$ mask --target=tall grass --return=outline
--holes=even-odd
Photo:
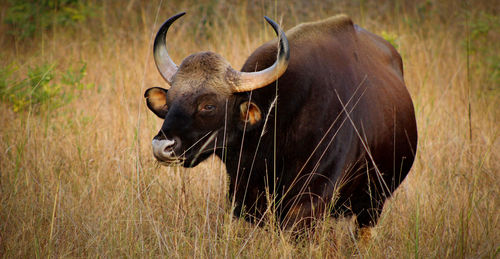
[[[31,69],[48,63],[54,76],[48,86],[59,86],[61,93],[73,93],[71,100],[50,109],[27,108],[14,111],[14,104],[6,97],[0,103],[0,253],[4,257],[177,257],[314,257],[423,258],[498,257],[500,250],[500,174],[500,108],[499,7],[492,1],[475,1],[464,4],[453,1],[317,1],[313,3],[306,1],[133,1],[89,1],[94,14],[71,25],[54,25],[49,28],[41,28],[30,38],[21,40],[16,28],[4,23],[0,27],[0,68],[14,68],[8,73],[1,73],[0,82],[7,90],[22,82]],[[146,87],[166,85],[153,65],[151,45],[154,33],[163,20],[180,10],[189,12],[169,30],[168,49],[177,63],[192,52],[211,50],[221,54],[239,68],[251,52],[262,43],[275,37],[262,16],[267,15],[279,21],[286,30],[301,22],[317,20],[342,12],[350,15],[357,24],[388,39],[402,54],[405,67],[405,81],[414,101],[419,129],[419,148],[413,169],[393,197],[386,204],[379,223],[368,240],[357,240],[352,220],[325,218],[308,238],[297,240],[278,230],[270,223],[261,228],[231,217],[231,208],[226,197],[227,183],[224,165],[214,156],[194,169],[160,167],[153,159],[149,142],[162,123],[146,109],[142,95]],[[74,71],[82,64],[87,64],[77,83],[64,84],[65,71]],[[0,17],[4,21],[10,4],[2,3]],[[62,96],[55,95],[42,100],[49,106]],[[79,84],[91,86],[72,92]]]

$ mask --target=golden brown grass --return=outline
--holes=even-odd
[[[54,72],[60,73],[72,64],[83,60],[88,66],[84,82],[95,84],[66,106],[53,110],[14,112],[10,103],[0,102],[0,254],[4,257],[190,257],[216,258],[225,257],[296,257],[439,258],[497,258],[500,251],[500,141],[499,30],[499,7],[492,1],[459,2],[451,1],[391,1],[383,4],[378,1],[308,2],[218,1],[136,1],[99,3],[95,16],[80,24],[78,28],[55,27],[21,42],[5,33],[9,28],[5,25],[0,26],[1,67],[16,64],[21,68],[15,73],[21,78],[28,67],[43,63],[56,64]],[[154,31],[164,19],[180,11],[187,11],[188,15],[175,24],[169,34],[169,49],[176,63],[193,51],[210,50],[223,54],[237,68],[254,49],[274,35],[261,16],[267,15],[280,21],[286,30],[300,22],[322,19],[341,12],[349,14],[357,24],[389,39],[397,46],[404,59],[406,83],[414,101],[419,129],[419,144],[416,162],[408,177],[386,205],[379,223],[368,240],[355,240],[352,220],[329,218],[319,223],[318,229],[307,238],[296,241],[267,223],[262,229],[232,217],[226,196],[226,176],[223,163],[213,157],[194,169],[159,167],[151,156],[150,141],[162,123],[145,107],[142,95],[146,88],[165,84],[154,67],[151,48]],[[490,30],[477,36],[478,24],[486,20]],[[4,16],[7,5],[2,3],[0,16]]]

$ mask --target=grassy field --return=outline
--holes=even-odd
[[[5,258],[74,257],[193,257],[210,258],[233,257],[296,258],[355,257],[378,258],[498,258],[500,254],[500,6],[494,1],[314,1],[136,1],[45,1],[45,5],[13,1],[0,4],[0,202],[0,255]],[[194,169],[160,167],[153,158],[150,143],[162,121],[148,111],[143,99],[144,90],[152,86],[167,86],[155,68],[152,53],[152,38],[163,20],[180,11],[187,11],[187,15],[174,25],[169,33],[168,48],[173,59],[178,63],[190,53],[206,50],[218,52],[238,68],[256,47],[275,36],[262,17],[266,15],[280,22],[285,30],[301,22],[318,20],[340,13],[347,13],[359,25],[388,39],[400,51],[404,62],[406,83],[414,101],[419,132],[419,145],[416,161],[410,174],[386,205],[378,225],[374,228],[370,240],[356,240],[352,219],[327,219],[318,223],[318,229],[305,238],[297,240],[275,228],[271,218],[262,229],[232,217],[226,196],[227,182],[224,164],[213,156]]]

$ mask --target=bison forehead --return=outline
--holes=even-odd
[[[213,91],[217,93],[227,95],[231,94],[231,87],[238,82],[238,72],[233,70],[228,62],[221,55],[211,52],[201,52],[190,55],[183,60],[178,70],[173,79],[173,83],[171,89],[172,95],[184,94],[187,92],[196,92],[204,90]]]
[[[201,53],[196,53],[189,56],[184,59],[181,64],[179,68],[179,72],[188,73],[196,72],[213,73],[220,73],[224,72],[225,68],[229,66],[229,64],[223,57],[216,53],[210,52],[199,52]]]

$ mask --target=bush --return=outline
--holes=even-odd
[[[9,103],[15,112],[18,112],[29,109],[38,112],[42,109],[48,110],[52,110],[65,105],[71,102],[75,96],[75,91],[79,91],[91,88],[93,84],[83,84],[82,81],[86,73],[86,63],[81,62],[81,66],[76,68],[70,67],[63,73],[59,83],[55,82],[55,64],[50,64],[46,63],[33,67],[28,67],[26,75],[21,81],[16,81],[12,79],[18,70],[17,66],[11,65],[0,70],[0,100]]]
[[[13,35],[22,39],[33,36],[36,31],[42,31],[50,28],[53,26],[63,26],[74,25],[85,20],[90,16],[94,14],[93,8],[85,1],[79,0],[24,0],[9,0],[9,7],[7,10],[4,21],[12,27],[8,32]]]

